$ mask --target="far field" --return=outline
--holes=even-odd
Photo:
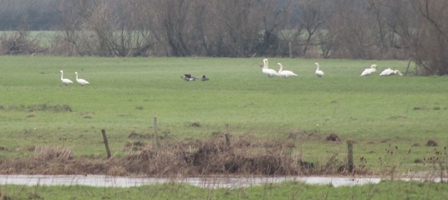
[[[336,60],[269,58],[270,68],[278,69],[275,64],[280,61],[286,70],[292,70],[300,76],[288,78],[267,78],[261,71],[262,58],[105,58],[81,57],[30,57],[24,56],[12,57],[2,56],[0,62],[0,158],[21,157],[32,155],[35,148],[45,146],[69,146],[75,156],[91,157],[106,156],[100,129],[106,129],[113,157],[126,155],[125,145],[129,142],[131,133],[144,135],[153,133],[153,120],[156,116],[162,144],[175,141],[198,140],[209,138],[215,133],[225,131],[225,124],[229,124],[229,133],[233,137],[267,138],[271,140],[291,140],[295,145],[294,154],[302,151],[304,160],[315,162],[327,160],[335,151],[345,156],[347,139],[355,140],[355,163],[363,156],[370,167],[378,169],[382,166],[379,158],[404,170],[435,155],[436,150],[443,151],[448,141],[448,77],[413,77],[413,63],[407,76],[378,77],[381,70],[390,67],[405,72],[408,61]],[[185,82],[181,78],[186,72],[198,77],[206,75],[210,81]],[[374,63],[378,65],[378,71],[371,77],[359,77],[362,70]],[[326,75],[322,78],[314,77],[314,62],[318,62]],[[64,70],[64,76],[73,80],[74,84],[66,86],[61,83],[59,70]],[[74,71],[81,77],[89,81],[91,85],[81,86],[75,82]],[[338,142],[326,141],[326,137],[333,132],[342,140]],[[429,139],[435,141],[439,146],[426,146]],[[142,142],[151,143],[151,139],[145,138]],[[388,154],[388,150],[395,154]]]

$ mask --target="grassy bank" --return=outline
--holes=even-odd
[[[285,69],[292,70],[300,76],[289,78],[267,78],[261,71],[261,58],[241,59],[219,58],[112,58],[70,57],[0,57],[0,139],[0,158],[23,157],[35,154],[34,149],[43,146],[69,146],[73,155],[87,157],[103,157],[105,152],[100,129],[106,129],[113,156],[122,156],[128,154],[125,145],[136,140],[128,137],[132,134],[148,135],[153,133],[153,118],[157,117],[162,144],[177,141],[192,141],[212,137],[213,133],[225,131],[223,125],[228,124],[231,137],[245,136],[280,141],[289,140],[296,145],[292,154],[302,154],[304,160],[315,162],[327,160],[337,151],[342,155],[346,153],[345,139],[355,140],[355,158],[358,165],[358,158],[364,157],[371,168],[381,169],[383,163],[400,166],[404,171],[417,162],[437,155],[435,151],[442,151],[447,142],[448,97],[445,77],[418,77],[412,76],[378,77],[379,72],[369,77],[359,77],[362,70],[376,62],[379,71],[388,67],[405,71],[407,61],[320,60],[269,58],[270,68],[278,69],[274,63],[281,62]],[[206,75],[210,81],[186,82],[180,78],[185,72],[197,76]],[[326,76],[319,79],[314,76],[314,62],[318,62]],[[76,84],[74,74],[76,70],[82,78],[89,81],[91,85],[81,86]],[[59,70],[64,70],[64,76],[73,80],[74,84],[65,87],[61,82]],[[325,139],[331,133],[337,134],[341,141],[330,142]],[[137,140],[143,143],[154,143],[150,137],[141,137]],[[434,140],[439,146],[426,146],[428,140]]]
[[[139,187],[123,188],[99,188],[83,186],[41,186],[29,187],[8,185],[0,187],[1,194],[0,195],[3,199],[111,199],[216,199],[317,199],[418,199],[445,199],[448,194],[448,185],[444,184],[438,184],[427,182],[423,183],[417,182],[404,182],[400,181],[394,182],[385,181],[378,184],[370,184],[361,186],[347,187],[339,187],[335,188],[330,185],[308,185],[296,182],[291,182],[279,184],[269,184],[261,186],[254,186],[246,188],[232,189],[204,189],[184,184],[171,184],[151,185]]]

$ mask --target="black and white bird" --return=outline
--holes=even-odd
[[[205,77],[207,76],[203,75],[201,78],[202,81],[208,81],[209,79]]]
[[[198,79],[195,77],[191,76],[191,74],[183,74],[185,75],[180,77],[186,81],[195,81]]]

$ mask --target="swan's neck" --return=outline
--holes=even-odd
[[[320,70],[319,69],[319,65],[316,65],[317,68],[316,71]]]
[[[61,72],[61,81],[63,78],[63,72]]]
[[[267,69],[268,67],[268,61],[265,60],[264,63],[263,69]]]
[[[281,64],[278,66],[280,67],[279,72],[282,72],[283,69]]]
[[[76,74],[76,78],[78,81],[78,74],[76,72],[75,76]]]

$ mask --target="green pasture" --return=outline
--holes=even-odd
[[[162,143],[183,140],[195,140],[211,138],[213,133],[225,131],[225,124],[229,124],[229,131],[232,137],[242,136],[258,138],[267,138],[274,141],[286,140],[292,133],[300,133],[300,137],[292,140],[296,145],[296,152],[302,150],[304,159],[314,162],[326,160],[336,152],[342,155],[346,152],[345,139],[355,140],[355,157],[366,157],[369,165],[380,167],[379,157],[403,168],[415,162],[434,155],[434,149],[442,151],[448,140],[448,77],[417,77],[412,75],[414,68],[412,63],[407,76],[379,77],[381,70],[390,67],[405,72],[408,61],[346,60],[332,60],[269,58],[270,68],[278,69],[275,64],[280,61],[286,70],[293,70],[299,77],[283,78],[267,78],[261,71],[262,58],[123,58],[2,56],[0,60],[0,128],[0,157],[29,156],[37,146],[69,146],[75,156],[104,156],[105,152],[100,129],[105,129],[109,139],[111,150],[114,156],[125,155],[124,147],[131,133],[143,134],[153,134],[153,118],[157,117],[158,134],[162,137]],[[186,82],[180,78],[186,72],[198,77],[206,75],[210,81]],[[371,77],[359,77],[362,70],[374,63],[378,65],[378,71]],[[314,62],[318,62],[325,73],[323,78],[314,77]],[[64,70],[64,76],[73,80],[74,84],[66,86],[61,83],[59,70]],[[81,77],[89,81],[91,85],[81,86],[75,82],[74,71]],[[331,133],[335,133],[341,138],[341,142],[329,142],[324,139]],[[438,147],[426,147],[426,142],[431,139],[438,143]],[[388,149],[394,151],[393,156],[386,153]],[[144,142],[154,142],[149,138]]]
[[[278,199],[330,199],[370,199],[374,200],[393,199],[430,199],[432,200],[445,199],[448,194],[448,185],[428,182],[408,182],[398,181],[394,182],[388,181],[384,181],[378,184],[369,184],[361,186],[347,187],[333,187],[330,185],[307,185],[303,183],[295,182],[289,182],[278,184],[268,184],[260,186],[252,186],[247,188],[227,189],[205,189],[192,186],[185,184],[171,184],[173,183],[126,188],[100,188],[72,185],[74,186],[36,186],[32,187],[8,185],[0,187],[1,194],[0,195],[3,199],[99,199],[205,199]]]

